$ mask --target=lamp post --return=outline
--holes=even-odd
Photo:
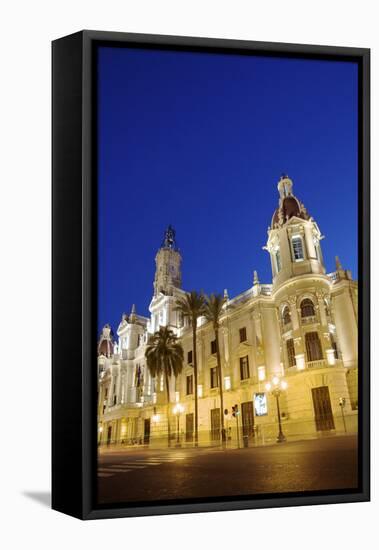
[[[345,434],[347,432],[346,423],[345,419],[344,410],[346,403],[346,399],[342,397],[340,397],[339,400],[339,406],[341,407],[341,411],[343,422]]]
[[[277,409],[277,413],[279,430],[277,438],[277,443],[281,443],[286,441],[286,438],[283,433],[282,429],[280,409],[279,398],[282,392],[287,389],[288,385],[286,381],[276,376],[274,376],[271,382],[267,383],[265,387],[267,391],[271,393],[276,399]]]
[[[181,446],[179,432],[180,414],[184,411],[184,407],[179,403],[176,403],[176,404],[173,410],[174,415],[176,415],[177,419],[177,436],[176,447],[180,447]]]

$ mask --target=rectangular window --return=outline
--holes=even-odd
[[[225,376],[224,379],[224,387],[226,391],[231,389],[231,377],[229,376]]]
[[[202,385],[198,385],[198,396],[200,399],[203,395],[203,387]]]
[[[292,239],[292,243],[293,253],[295,261],[303,260],[304,258],[303,246],[302,239],[300,236],[293,236]]]
[[[211,341],[211,355],[216,354],[217,350],[216,340],[212,340],[214,341]]]
[[[316,259],[320,261],[319,248],[319,242],[316,236],[315,238],[314,236],[313,241],[316,255]]]
[[[338,359],[338,351],[337,344],[334,338],[333,334],[330,334],[330,338],[333,350],[334,350],[334,353],[335,359]]]
[[[193,360],[193,354],[192,350],[188,352],[187,357],[187,362],[190,366],[192,364]]]
[[[317,332],[309,332],[305,334],[305,340],[307,356],[307,360],[310,362],[321,360],[323,359],[322,349],[320,340],[319,336]]]
[[[116,405],[117,401],[117,397],[118,396],[114,395],[113,400],[113,405]]]
[[[183,327],[183,313],[180,311],[178,311],[177,316],[177,323],[179,328]]]
[[[217,367],[214,367],[210,369],[210,380],[211,388],[214,388],[218,387],[218,378]]]
[[[249,365],[248,356],[245,356],[240,358],[240,376],[241,380],[244,380],[249,378],[250,377],[249,370]]]
[[[193,375],[190,375],[186,377],[186,395],[190,395],[193,394]]]
[[[288,366],[291,367],[296,365],[295,352],[294,344],[294,340],[293,339],[289,339],[286,343],[287,348]]]
[[[240,343],[245,342],[247,340],[247,336],[246,327],[242,327],[244,328],[240,328],[239,331]]]

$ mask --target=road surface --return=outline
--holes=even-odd
[[[187,498],[211,497],[322,490],[329,489],[349,489],[357,487],[357,438],[353,436],[339,436],[320,439],[281,443],[268,446],[243,449],[200,448],[196,449],[174,448],[162,450],[135,448],[115,452],[105,451],[100,454],[98,466],[98,503],[153,501]]]

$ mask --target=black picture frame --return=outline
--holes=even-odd
[[[52,505],[53,509],[83,519],[245,509],[368,501],[370,497],[370,215],[370,49],[322,46],[108,32],[85,30],[52,42],[52,134],[53,230],[52,301]],[[358,200],[359,240],[359,402],[359,488],[353,491],[321,492],[314,494],[292,494],[263,495],[171,503],[166,502],[133,504],[126,506],[97,507],[95,503],[96,459],[97,446],[96,435],[97,418],[96,403],[96,337],[97,242],[96,199],[96,100],[95,71],[96,49],[99,44],[200,51],[294,57],[345,60],[353,60],[359,65],[359,196]]]

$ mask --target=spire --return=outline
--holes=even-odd
[[[228,293],[227,289],[224,289],[224,299],[227,300],[229,299]]]
[[[335,256],[336,270],[338,271],[343,269],[342,265],[338,256]]]
[[[175,230],[172,226],[171,224],[170,224],[165,231],[164,235],[164,239],[161,246],[165,248],[176,249],[176,237],[175,239],[176,234]]]
[[[136,319],[136,307],[134,303],[132,306],[131,313],[129,317],[129,321],[130,323],[134,323]]]
[[[261,292],[260,282],[259,279],[258,274],[256,270],[254,270],[253,281],[253,296],[258,296]]]

